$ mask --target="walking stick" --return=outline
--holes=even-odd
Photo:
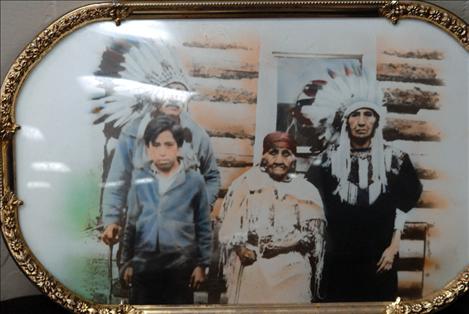
[[[239,300],[239,296],[241,284],[242,277],[243,275],[244,265],[241,264],[237,279],[235,292],[234,303],[234,304],[238,304]]]
[[[108,269],[108,277],[110,286],[109,287],[108,304],[111,304],[113,292],[113,275],[112,266],[113,248],[113,244],[110,244],[109,246],[109,250]]]

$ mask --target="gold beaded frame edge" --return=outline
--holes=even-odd
[[[441,290],[420,300],[402,302],[399,298],[394,302],[316,304],[303,306],[216,306],[189,306],[167,307],[93,304],[76,295],[51,276],[38,260],[34,256],[22,237],[18,219],[18,210],[22,203],[14,192],[14,164],[13,151],[14,135],[19,126],[15,122],[15,104],[17,95],[27,75],[47,52],[53,48],[59,41],[70,33],[90,23],[112,19],[118,25],[127,18],[210,18],[316,16],[384,16],[394,24],[403,19],[419,19],[430,23],[442,29],[453,37],[469,52],[469,41],[468,24],[448,11],[434,5],[420,1],[406,1],[388,0],[378,1],[368,0],[346,1],[302,1],[268,0],[260,1],[250,0],[228,1],[170,1],[147,2],[125,1],[118,3],[104,3],[88,5],[77,9],[61,17],[39,34],[21,53],[9,70],[1,86],[1,114],[0,137],[1,141],[0,168],[0,220],[2,233],[8,248],[18,265],[31,281],[35,283],[44,294],[67,309],[79,313],[190,313],[194,312],[213,313],[250,313],[254,312],[297,313],[341,312],[346,313],[352,311],[398,313],[432,313],[444,307],[469,290],[469,266]]]

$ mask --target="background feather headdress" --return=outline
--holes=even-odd
[[[87,92],[91,99],[92,113],[96,115],[95,124],[102,123],[112,123],[114,127],[120,128],[128,122],[155,110],[155,106],[159,107],[170,104],[187,109],[187,103],[193,95],[181,65],[177,61],[174,50],[160,38],[142,38],[134,39],[130,37],[123,39],[111,39],[103,53],[99,69],[93,75],[80,78],[80,83]]]

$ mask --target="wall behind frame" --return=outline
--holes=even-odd
[[[2,1],[0,2],[1,8],[1,42],[0,46],[1,64],[1,78],[3,80],[10,66],[22,49],[43,29],[60,16],[77,7],[98,1]],[[0,294],[0,301],[23,296],[40,294],[39,290],[32,284],[18,268],[9,254],[5,244],[1,239],[0,270],[1,279]],[[450,10],[469,22],[469,1],[429,1]]]

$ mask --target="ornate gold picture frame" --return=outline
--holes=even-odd
[[[183,1],[125,1],[87,5],[64,15],[44,30],[22,51],[6,75],[1,88],[1,225],[3,237],[18,266],[47,296],[69,310],[79,313],[250,313],[255,312],[296,313],[350,312],[429,313],[447,306],[469,289],[469,201],[467,197],[469,106],[468,84],[469,36],[467,23],[447,10],[423,1],[251,1]],[[189,238],[197,248],[189,260],[188,284],[196,287],[191,304],[167,301],[145,306],[129,293],[137,284],[125,271],[148,267],[168,262],[148,254],[144,234],[158,234],[154,251],[163,252],[166,245],[179,247]],[[190,187],[169,181],[166,191],[161,176],[169,159],[154,157],[160,133],[152,137],[151,122],[182,125],[181,145],[177,144],[177,131],[169,128],[179,150],[174,165]],[[352,255],[363,246],[369,249],[381,242],[360,232],[379,232],[389,227],[391,232],[382,237],[387,245],[378,249],[377,272],[396,275],[380,289],[370,289],[372,279],[363,279],[364,287],[350,273],[367,272],[352,256],[362,261],[363,255]],[[190,223],[182,224],[187,214],[159,222],[159,211],[151,224],[140,219],[147,208],[159,208],[141,188],[156,183],[155,195],[169,195],[175,184],[181,194],[167,208],[174,212],[189,196]],[[140,144],[149,171],[137,173],[134,158],[127,180],[115,161]],[[161,122],[149,104],[178,111],[178,122]],[[339,204],[348,210],[367,210],[388,207],[386,216],[338,211]],[[106,204],[114,202],[117,194],[126,213],[107,211]],[[360,136],[370,140],[365,150],[358,146]],[[270,163],[275,153],[282,155],[283,164]],[[114,223],[119,227],[106,235],[107,226]],[[130,182],[124,193],[120,188],[124,180]],[[372,119],[369,133],[364,119]],[[355,280],[353,288],[341,283]],[[393,291],[380,295],[385,286]],[[122,147],[126,135],[128,147]]]

